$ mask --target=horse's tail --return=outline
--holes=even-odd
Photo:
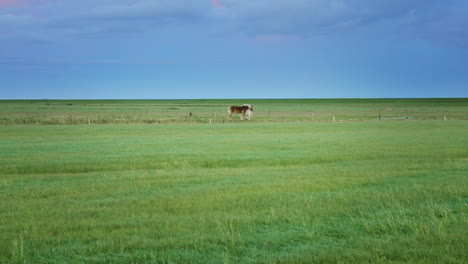
[[[230,120],[232,116],[232,107],[230,107],[232,106],[228,107],[228,112],[227,119]]]

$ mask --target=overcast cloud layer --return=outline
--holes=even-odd
[[[368,25],[373,23],[393,21],[396,25],[410,30],[422,36],[435,38],[439,37],[458,45],[468,47],[467,29],[468,25],[468,2],[461,0],[391,0],[254,0],[204,0],[195,1],[173,0],[90,0],[0,0],[0,34],[2,38],[24,38],[34,40],[60,40],[63,36],[78,37],[82,35],[121,31],[140,31],[153,30],[159,27],[194,25],[225,34],[242,33],[250,36],[287,34],[302,37],[318,34],[329,34],[342,30]]]
[[[261,75],[265,64],[277,63],[288,64],[300,68],[313,68],[319,65],[300,58],[319,58],[337,63],[336,69],[330,62],[325,73],[330,76],[347,70],[338,64],[350,66],[358,57],[368,57],[371,53],[385,60],[383,53],[390,53],[393,57],[388,59],[397,66],[407,65],[404,58],[399,62],[393,56],[413,56],[419,60],[427,54],[434,54],[433,67],[426,72],[432,74],[438,70],[437,63],[449,63],[451,67],[463,67],[467,64],[457,60],[448,62],[454,58],[466,58],[468,47],[468,1],[461,0],[227,0],[50,0],[0,0],[0,41],[3,46],[0,52],[0,67],[8,84],[24,92],[19,94],[9,93],[7,97],[28,97],[28,82],[23,79],[39,80],[43,90],[48,92],[54,71],[64,75],[72,74],[57,68],[73,65],[76,71],[86,71],[86,64],[118,64],[120,68],[112,70],[104,66],[95,70],[101,71],[102,77],[71,78],[69,82],[58,80],[72,89],[83,87],[83,93],[70,92],[70,96],[87,97],[85,85],[98,87],[117,72],[125,75],[124,64],[137,65],[143,69],[135,73],[133,69],[128,69],[129,81],[136,73],[139,79],[146,78],[139,94],[127,96],[157,96],[157,93],[144,93],[151,83],[151,74],[143,75],[150,65],[166,65],[165,69],[155,69],[155,72],[165,72],[166,78],[175,78],[193,73],[189,67],[200,67],[200,63],[211,69],[221,70],[220,61],[228,62],[224,72],[215,73],[221,77],[209,80],[192,78],[208,88],[232,82],[227,76],[235,75],[238,66],[237,77],[244,80],[240,85],[248,84],[248,77],[255,83],[268,78]],[[333,94],[319,93],[326,97],[338,96],[344,84],[334,80],[323,79],[319,81],[303,76],[296,76],[297,72],[290,76],[303,86],[302,91],[291,95],[277,91],[271,96],[290,97],[300,96],[315,97],[306,91],[307,82],[316,87],[325,84],[336,89]],[[376,65],[357,65],[362,71],[350,77],[350,84],[376,85],[379,80],[365,81],[366,66],[374,69]],[[457,69],[453,76],[441,79],[453,82],[455,87],[462,87],[467,79],[460,75],[467,72]],[[251,63],[241,58],[253,58],[258,64],[260,78],[242,72],[243,64],[255,70]],[[357,55],[343,55],[343,60],[318,54],[354,49]],[[152,81],[161,85],[172,85],[182,90],[190,85],[160,78]],[[27,71],[35,68],[48,70],[41,75]],[[123,81],[120,97],[126,97]],[[419,69],[414,75],[424,76],[424,70]],[[412,80],[413,84],[423,85],[423,80]],[[366,96],[365,92],[356,92],[356,97]],[[185,96],[180,92],[164,96]],[[399,96],[397,92],[382,95]],[[284,78],[288,77],[287,70],[283,70]],[[379,44],[383,50],[373,50]],[[179,63],[185,63],[179,68],[173,66]],[[281,65],[271,71],[281,71]],[[40,96],[40,90],[30,93]],[[348,90],[343,96],[353,96]],[[98,96],[107,97],[103,90]],[[13,76],[23,76],[19,81]],[[45,92],[43,97],[53,96]],[[83,49],[96,51],[86,53]],[[402,80],[402,85],[409,85]],[[186,95],[195,96],[192,92]],[[207,94],[200,97],[211,97]],[[415,93],[422,97],[426,95]]]

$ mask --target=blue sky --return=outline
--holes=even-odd
[[[378,98],[401,97],[468,97],[468,0],[206,0],[0,0],[0,99],[176,99],[205,98]]]

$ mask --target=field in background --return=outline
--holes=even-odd
[[[336,121],[359,121],[378,120],[380,114],[381,120],[397,120],[401,119],[422,120],[441,120],[445,118],[451,120],[468,120],[468,98],[463,98],[445,99],[275,99],[209,100],[24,100],[8,100],[0,101],[0,125],[31,124],[155,124],[182,123],[209,123],[211,118],[212,123],[222,123],[227,122],[227,106],[248,103],[254,105],[254,122],[289,122],[332,121],[334,115]]]
[[[355,263],[370,262],[465,263],[468,258],[468,185],[468,99],[413,99],[351,100],[267,100],[81,101],[0,101],[0,199],[0,263]],[[229,104],[252,103],[255,109],[255,120],[226,122],[225,110]],[[331,122],[334,114],[337,122]]]

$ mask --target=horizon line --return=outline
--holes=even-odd
[[[127,99],[119,98],[87,98],[89,99],[81,98],[40,98],[27,99],[0,98],[0,101],[38,101],[61,100],[75,100],[79,101],[90,100],[144,100],[302,100],[306,99],[315,100],[331,100],[329,99],[337,100],[360,99],[468,99],[468,97],[322,97],[318,98],[306,97],[302,98],[298,97],[286,97],[282,98],[158,98],[160,99],[154,98],[145,99],[141,98],[125,98]]]

